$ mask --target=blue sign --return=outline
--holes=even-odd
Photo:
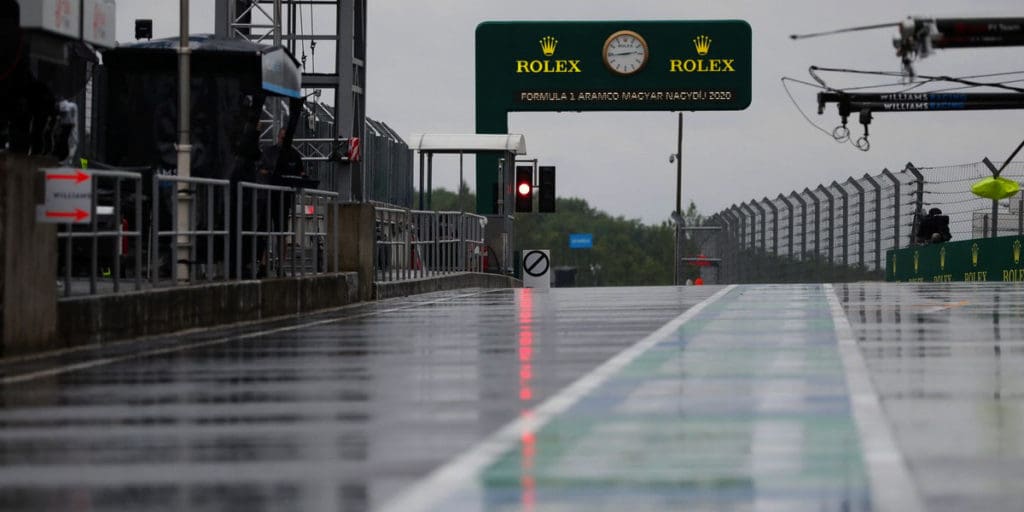
[[[569,249],[591,249],[593,246],[593,235],[590,233],[570,233],[569,238]]]

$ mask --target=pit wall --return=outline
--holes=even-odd
[[[976,239],[917,246],[886,252],[886,280],[892,282],[968,282],[973,281],[1024,282],[1024,236],[1006,236],[1004,237]]]

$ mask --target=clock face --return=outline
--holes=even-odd
[[[631,75],[641,70],[647,62],[649,55],[647,43],[638,33],[626,30],[614,32],[606,41],[603,53],[604,61],[609,70],[620,75]]]

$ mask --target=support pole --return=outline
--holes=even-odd
[[[772,212],[772,254],[778,257],[778,212],[779,214],[778,208],[773,201],[766,197],[761,200]]]
[[[806,257],[807,247],[807,234],[808,230],[807,215],[807,203],[803,196],[795,191],[790,194],[800,204],[801,210],[801,240],[800,261],[804,261]]]
[[[893,202],[894,208],[894,215],[893,226],[894,230],[893,243],[893,249],[900,249],[899,239],[901,195],[900,188],[901,183],[898,178],[887,169],[883,169],[882,174],[893,182],[894,186],[894,198]],[[880,218],[879,220],[878,238],[881,238]],[[880,258],[881,251],[879,247],[878,254]],[[879,208],[879,217],[881,212]]]
[[[859,258],[858,262],[861,268],[866,268],[865,263],[865,231],[866,227],[865,218],[865,188],[854,178],[850,177],[846,182],[850,184],[857,190],[858,196],[858,250]]]
[[[793,260],[794,244],[794,211],[792,202],[787,197],[780,194],[778,198],[787,208],[788,211],[787,216],[788,223],[787,228],[788,251],[787,255],[790,260]]]
[[[823,185],[819,185],[818,189],[826,197],[827,209],[828,237],[827,242],[828,256],[830,264],[835,263],[835,207],[835,196]]]
[[[678,117],[677,152],[676,151],[677,175],[675,213],[676,213],[674,253],[673,273],[674,279],[674,285],[680,285],[681,264],[682,250],[681,248],[684,235],[680,228],[682,218],[681,207],[681,188],[682,160],[681,156],[683,133],[683,113],[679,112]]]
[[[882,193],[882,186],[871,176],[865,173],[864,179],[875,188],[875,193],[875,270],[885,269],[881,265],[881,249],[882,235],[881,231],[882,215],[881,211]]]
[[[191,50],[189,44],[189,0],[180,0],[179,59],[179,106],[178,110],[179,130],[179,138],[177,148],[177,171],[179,178],[191,178],[190,109],[190,58]],[[177,184],[176,225],[178,231],[189,230],[189,184],[180,180]],[[177,235],[177,250],[175,256],[178,280],[187,281],[190,275],[188,262],[191,242],[187,236]]]

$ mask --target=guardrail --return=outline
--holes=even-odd
[[[423,278],[460,272],[479,272],[483,270],[485,256],[484,235],[485,217],[473,214],[458,212],[439,212],[412,210],[377,206],[375,210],[376,248],[374,252],[374,266],[377,281],[390,281]]]
[[[201,280],[211,281],[217,278],[222,279],[229,275],[228,258],[224,256],[230,253],[230,181],[201,178],[183,178],[175,176],[153,176],[151,227],[152,240],[149,252],[149,271],[151,283],[156,286],[165,275],[174,283],[186,280],[191,283]],[[185,202],[186,211],[179,213],[178,204]],[[181,279],[181,271],[187,272],[187,279]],[[163,196],[171,196],[171,200],[163,200]],[[221,251],[216,251],[219,240]],[[167,273],[162,272],[166,262]],[[185,213],[185,218],[180,217],[180,213]]]
[[[277,276],[315,274],[327,271],[329,262],[332,269],[339,268],[337,245],[333,250],[334,261],[326,262],[327,212],[333,209],[336,219],[339,206],[339,194],[334,192],[302,189],[246,182],[239,182],[237,186],[237,218],[240,224],[236,236],[236,277],[258,278],[273,275]]]
[[[72,295],[76,277],[75,266],[76,260],[88,260],[87,271],[89,294],[95,294],[108,283],[113,291],[121,291],[121,281],[125,275],[123,261],[130,261],[135,291],[142,288],[142,231],[143,221],[141,217],[143,200],[141,173],[122,171],[91,170],[92,184],[91,222],[87,225],[67,224],[58,229],[59,254],[58,263],[58,292],[66,297]],[[131,203],[134,207],[129,218],[124,210],[123,198],[125,181],[133,183]],[[110,244],[101,249],[100,240]],[[88,245],[82,250],[83,243]]]
[[[58,229],[59,259],[57,287],[61,296],[88,295],[125,291],[124,281],[131,278],[134,290],[222,280],[278,276],[297,276],[339,271],[340,266],[338,237],[329,237],[328,218],[339,218],[339,194],[334,192],[241,182],[234,189],[228,180],[153,175],[151,187],[143,185],[144,176],[138,172],[92,169],[92,221],[86,225],[66,224]],[[335,243],[332,251],[325,250],[329,238]]]

